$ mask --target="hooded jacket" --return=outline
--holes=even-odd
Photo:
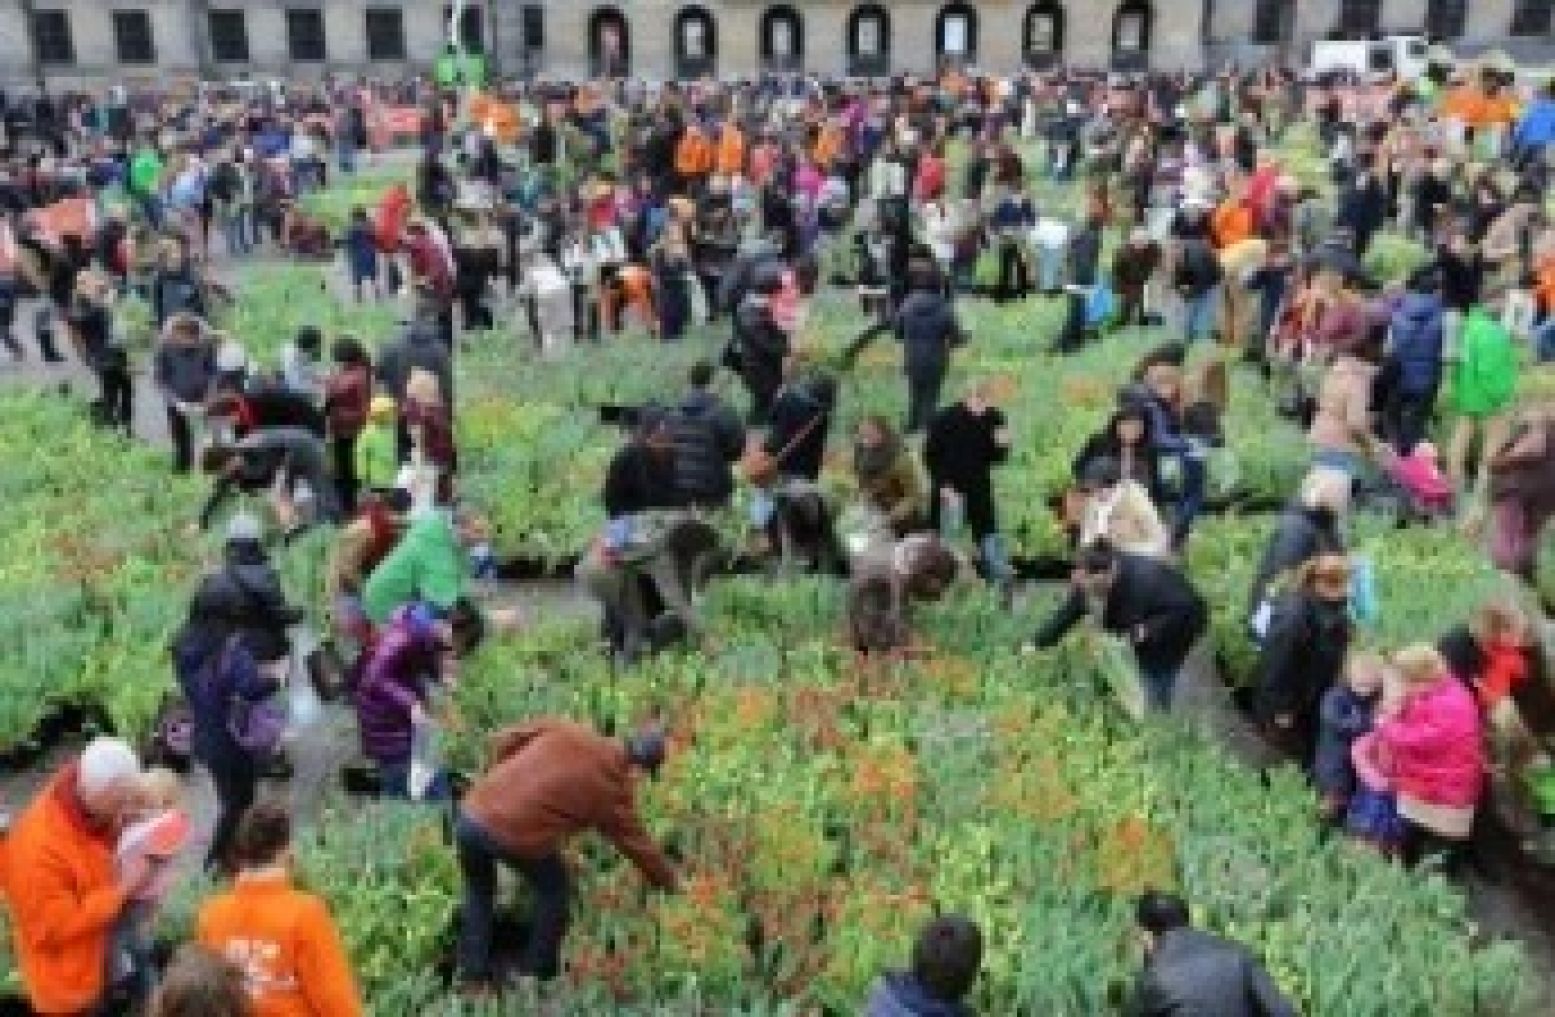
[[[59,772],[17,820],[6,841],[9,913],[16,958],[32,1009],[41,1014],[72,1014],[88,1012],[101,1001],[111,931],[127,900],[114,873],[115,839],[110,831],[97,828],[85,813],[76,792],[78,763],[72,762]]]
[[[777,324],[770,302],[765,298],[749,296],[741,302],[735,313],[734,330],[738,340],[740,374],[751,391],[775,391],[782,382],[783,363],[790,351],[789,338]]]
[[[233,540],[225,544],[223,568],[205,578],[196,594],[196,600],[204,602],[209,613],[224,619],[243,634],[247,646],[259,661],[272,661],[284,656],[290,649],[286,630],[303,619],[304,612],[288,604],[278,576],[259,541]]]
[[[675,449],[675,478],[680,494],[689,502],[711,506],[726,504],[734,489],[731,465],[738,460],[744,448],[744,429],[734,411],[715,395],[705,390],[695,390],[688,394],[670,417],[670,427]]]
[[[1352,634],[1347,602],[1324,600],[1305,592],[1293,591],[1282,596],[1276,604],[1260,657],[1254,699],[1256,715],[1266,724],[1283,715],[1316,719],[1322,695],[1340,678]]]
[[[1443,306],[1439,297],[1432,293],[1408,292],[1392,315],[1390,326],[1389,353],[1391,361],[1396,365],[1399,389],[1403,394],[1420,395],[1434,392],[1440,382],[1443,345]]]
[[[453,525],[445,513],[433,510],[414,520],[396,546],[368,577],[362,592],[363,609],[370,621],[378,625],[386,623],[395,609],[416,600],[424,601],[441,611],[449,610],[464,592],[467,559],[459,544]]]
[[[904,349],[904,365],[908,377],[938,377],[948,370],[951,350],[961,337],[960,329],[951,306],[942,294],[916,289],[905,298],[897,312],[896,330]]]
[[[1397,714],[1380,722],[1376,728],[1397,794],[1430,805],[1452,808],[1474,808],[1483,790],[1485,766],[1479,707],[1468,687],[1454,675],[1446,675],[1427,689],[1409,698]]]
[[[372,649],[355,695],[360,740],[364,755],[382,765],[403,764],[411,758],[413,738],[412,709],[426,700],[428,679],[435,674],[439,644],[432,626],[411,604],[396,609],[381,636]]]

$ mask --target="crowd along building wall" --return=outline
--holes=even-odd
[[[836,0],[471,0],[464,16],[463,35],[502,73],[574,78],[607,72],[659,79],[708,75],[741,76],[767,70],[836,74],[926,73],[949,61],[1002,73],[1026,67],[1192,68],[1225,61],[1302,60],[1308,42],[1337,34],[1429,33],[1469,47],[1499,44],[1546,47],[1555,28],[1554,0]],[[446,40],[448,5],[431,0],[0,0],[0,79],[12,85],[44,78],[54,83],[165,82],[177,77],[233,78],[244,75],[307,78],[333,72],[390,76],[427,68]]]

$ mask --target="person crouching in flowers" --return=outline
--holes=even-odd
[[[1385,674],[1384,662],[1374,654],[1352,654],[1346,664],[1342,680],[1334,684],[1323,694],[1320,706],[1318,738],[1313,771],[1313,781],[1321,797],[1321,814],[1326,823],[1342,822],[1355,791],[1356,775],[1352,757],[1354,743],[1372,729],[1375,710],[1379,703]]]

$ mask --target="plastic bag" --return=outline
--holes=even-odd
[[[441,769],[441,756],[436,727],[430,723],[416,726],[413,731],[411,755],[407,782],[409,798],[413,801],[421,801],[426,799]]]
[[[318,720],[322,712],[322,704],[308,671],[306,662],[310,654],[317,650],[319,641],[310,628],[299,624],[290,630],[291,650],[287,683],[287,724],[289,733],[308,728]]]
[[[1350,596],[1352,617],[1358,624],[1369,627],[1376,624],[1380,617],[1380,604],[1377,589],[1374,565],[1370,556],[1357,554],[1351,558]]]
[[[1111,317],[1115,310],[1115,297],[1109,284],[1104,280],[1091,288],[1087,296],[1085,311],[1085,323],[1088,328],[1098,328]]]

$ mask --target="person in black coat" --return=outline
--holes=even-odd
[[[1079,555],[1070,595],[1038,632],[1033,642],[1036,647],[1053,647],[1097,602],[1102,606],[1101,627],[1125,640],[1131,647],[1139,667],[1148,707],[1161,711],[1169,711],[1178,673],[1208,624],[1206,603],[1179,570],[1161,560],[1120,552],[1103,540],[1086,547]]]
[[[1234,942],[1191,927],[1186,903],[1174,895],[1149,890],[1137,901],[1136,922],[1145,937],[1146,960],[1126,1011],[1129,1017],[1209,1017],[1297,1017],[1297,1010],[1282,994],[1272,979],[1247,949]]]
[[[929,426],[924,449],[925,466],[931,481],[930,529],[941,531],[947,505],[957,502],[981,554],[986,579],[1003,587],[1014,577],[999,539],[991,470],[1008,459],[1010,438],[1004,413],[992,404],[987,384],[972,386],[963,400],[939,412]]]
[[[711,363],[700,362],[691,367],[690,390],[677,406],[669,421],[675,449],[677,483],[687,503],[705,507],[720,507],[727,504],[735,489],[732,468],[745,449],[745,431],[736,412],[712,391],[715,369]]]
[[[677,508],[683,504],[676,476],[676,450],[668,417],[662,411],[650,409],[643,413],[631,440],[618,451],[608,467],[602,497],[608,517],[613,520],[645,511]]]
[[[1266,611],[1271,584],[1278,578],[1292,572],[1309,560],[1321,554],[1343,554],[1345,549],[1340,529],[1341,518],[1348,506],[1351,480],[1340,471],[1316,468],[1307,475],[1296,498],[1282,513],[1260,560],[1249,594],[1249,614],[1256,635],[1261,638],[1260,612]]]
[[[1350,572],[1346,559],[1341,554],[1326,554],[1313,558],[1297,570],[1291,587],[1273,598],[1261,651],[1253,697],[1254,714],[1270,741],[1305,766],[1311,766],[1315,752],[1322,695],[1340,678],[1350,643],[1349,590]]]
[[[1159,493],[1157,457],[1153,449],[1149,410],[1138,400],[1123,400],[1106,427],[1091,436],[1073,461],[1072,474],[1076,481],[1090,473],[1092,465],[1105,460],[1117,464],[1121,479],[1132,480],[1140,484],[1153,500]]]
[[[783,377],[784,364],[790,353],[789,337],[776,322],[770,302],[781,286],[781,277],[765,276],[758,281],[759,289],[745,296],[735,313],[733,326],[734,338],[730,359],[737,368],[750,396],[749,422],[754,425],[765,423],[768,419]]]
[[[1344,184],[1339,194],[1336,226],[1347,230],[1352,240],[1352,249],[1357,258],[1364,258],[1374,236],[1386,220],[1389,202],[1386,188],[1374,169],[1372,156],[1364,155],[1358,159],[1355,175]]]
[[[217,605],[236,631],[242,632],[247,647],[259,663],[268,664],[285,659],[291,650],[287,629],[303,620],[304,611],[288,603],[277,573],[264,548],[261,529],[257,519],[246,513],[238,513],[228,522],[222,567],[203,579],[196,596],[208,605]]]

